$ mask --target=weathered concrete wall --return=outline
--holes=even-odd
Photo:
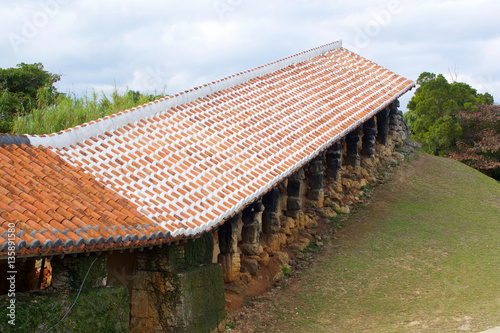
[[[224,288],[223,280],[221,279],[222,273],[222,266],[213,264],[212,265],[202,266],[193,269],[187,272],[180,273],[179,278],[182,292],[181,297],[182,318],[180,321],[185,332],[211,332],[223,323],[226,315],[225,307]]]
[[[226,314],[225,309],[224,289],[221,265],[211,264],[192,268],[186,271],[174,271],[167,268],[161,271],[140,270],[137,274],[132,292],[131,305],[131,332],[212,332],[223,322]]]
[[[220,265],[212,264],[213,248],[214,242],[211,234],[206,234],[193,241],[182,242],[159,249],[147,250],[138,254],[137,259],[137,267],[133,277],[131,296],[131,317],[130,326],[131,332],[212,332],[223,322],[225,315],[224,287],[222,269]]]

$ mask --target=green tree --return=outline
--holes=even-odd
[[[425,72],[419,76],[417,81],[418,87],[414,95],[408,104],[409,111],[405,114],[405,118],[410,129],[417,140],[423,143],[426,150],[434,154],[445,154],[451,149],[462,136],[462,131],[460,120],[456,115],[462,110],[474,112],[479,105],[486,105],[493,104],[493,97],[488,93],[480,94],[468,84],[460,82],[455,82],[449,83],[442,74],[437,75],[433,73]]]
[[[60,80],[60,75],[54,74],[44,70],[44,66],[40,63],[29,64],[21,63],[14,68],[0,69],[0,131],[4,133],[12,131],[12,124],[14,119],[19,115],[23,116],[30,113],[36,108],[41,106],[40,101],[46,104],[45,106],[53,104],[59,94],[53,84]],[[43,98],[39,97],[43,94]]]

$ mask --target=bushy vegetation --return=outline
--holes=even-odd
[[[37,100],[39,95],[44,95],[44,103],[53,104],[58,94],[58,93],[53,85],[60,80],[60,76],[46,71],[41,63],[30,64],[20,63],[14,68],[0,69],[0,132],[5,133],[11,132],[13,122],[18,116],[22,116],[32,113],[30,112],[38,106]]]
[[[419,77],[417,81],[418,87],[414,95],[408,104],[409,111],[405,114],[406,121],[415,138],[423,144],[426,151],[436,155],[447,156],[465,163],[497,179],[500,165],[500,107],[492,105],[494,101],[490,93],[480,94],[468,84],[460,82],[449,83],[443,75],[424,72]]]
[[[82,97],[78,97],[73,94],[60,94],[52,104],[47,103],[45,98],[51,98],[45,95],[43,91],[37,96],[37,101],[38,107],[32,110],[32,112],[23,116],[19,116],[13,120],[12,132],[22,134],[46,134],[60,131],[72,127],[112,114],[146,103],[161,97],[153,95],[143,95],[138,92],[129,90],[122,94],[115,90],[110,100],[104,93],[97,94],[95,91]]]
[[[489,105],[487,106],[480,106],[478,110],[472,111],[465,110],[458,113],[457,116],[461,124],[463,131],[462,137],[456,142],[456,148],[451,151],[449,156],[454,159],[462,162],[500,181],[500,105]]]
[[[110,97],[102,93],[92,92],[80,97],[70,93],[60,93],[53,85],[61,79],[61,76],[45,71],[41,63],[30,64],[20,63],[16,68],[0,69],[0,133],[37,134],[46,134],[59,131],[140,105],[162,97],[163,95],[140,94],[140,92],[128,90],[121,95],[116,88]]]
[[[103,288],[88,288],[81,293],[74,307],[65,319],[61,321],[67,311],[74,302],[77,295],[76,291],[66,292],[40,292],[20,293],[16,294],[16,326],[10,325],[5,319],[0,322],[0,332],[45,332],[56,324],[59,324],[50,332],[129,332],[129,318],[130,312],[128,299],[129,295],[127,287],[123,286],[115,286]],[[7,318],[7,305],[10,299],[5,296],[0,296],[0,314],[1,318]]]

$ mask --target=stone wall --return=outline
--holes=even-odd
[[[224,308],[225,304],[223,288],[222,269],[220,265],[212,264],[193,268],[187,271],[175,271],[170,268],[160,271],[152,271],[145,267],[137,273],[132,292],[131,303],[131,319],[130,326],[131,332],[210,332],[217,328],[224,321],[226,313]]]
[[[409,137],[409,132],[404,121],[402,112],[398,110],[399,102],[395,101],[377,114],[336,142],[296,172],[276,186],[254,203],[219,228],[219,241],[220,247],[219,262],[223,265],[226,290],[241,292],[248,281],[261,276],[259,272],[273,260],[283,266],[289,265],[289,259],[284,249],[291,246],[302,250],[309,242],[301,236],[317,226],[316,220],[334,217],[339,213],[349,213],[352,206],[359,202],[367,185],[374,185],[378,178],[386,169],[397,165],[405,159],[405,154],[410,158],[416,145]]]

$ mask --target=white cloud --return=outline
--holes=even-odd
[[[347,48],[398,73],[415,80],[422,71],[447,74],[450,65],[460,69],[459,75],[473,84],[489,89],[500,100],[499,82],[500,66],[498,61],[500,32],[497,16],[500,5],[496,0],[421,0],[363,0],[350,2],[330,0],[251,1],[247,0],[198,0],[194,1],[152,0],[146,4],[133,0],[88,0],[84,1],[64,0],[28,0],[24,1],[0,1],[0,47],[2,51],[0,67],[11,67],[21,62],[42,62],[48,71],[65,74],[59,85],[62,90],[72,89],[82,92],[93,88],[109,90],[115,86],[150,92],[163,90],[166,83],[168,93],[174,93],[342,38]],[[15,48],[7,36],[14,34],[22,37],[38,17],[36,31]]]

